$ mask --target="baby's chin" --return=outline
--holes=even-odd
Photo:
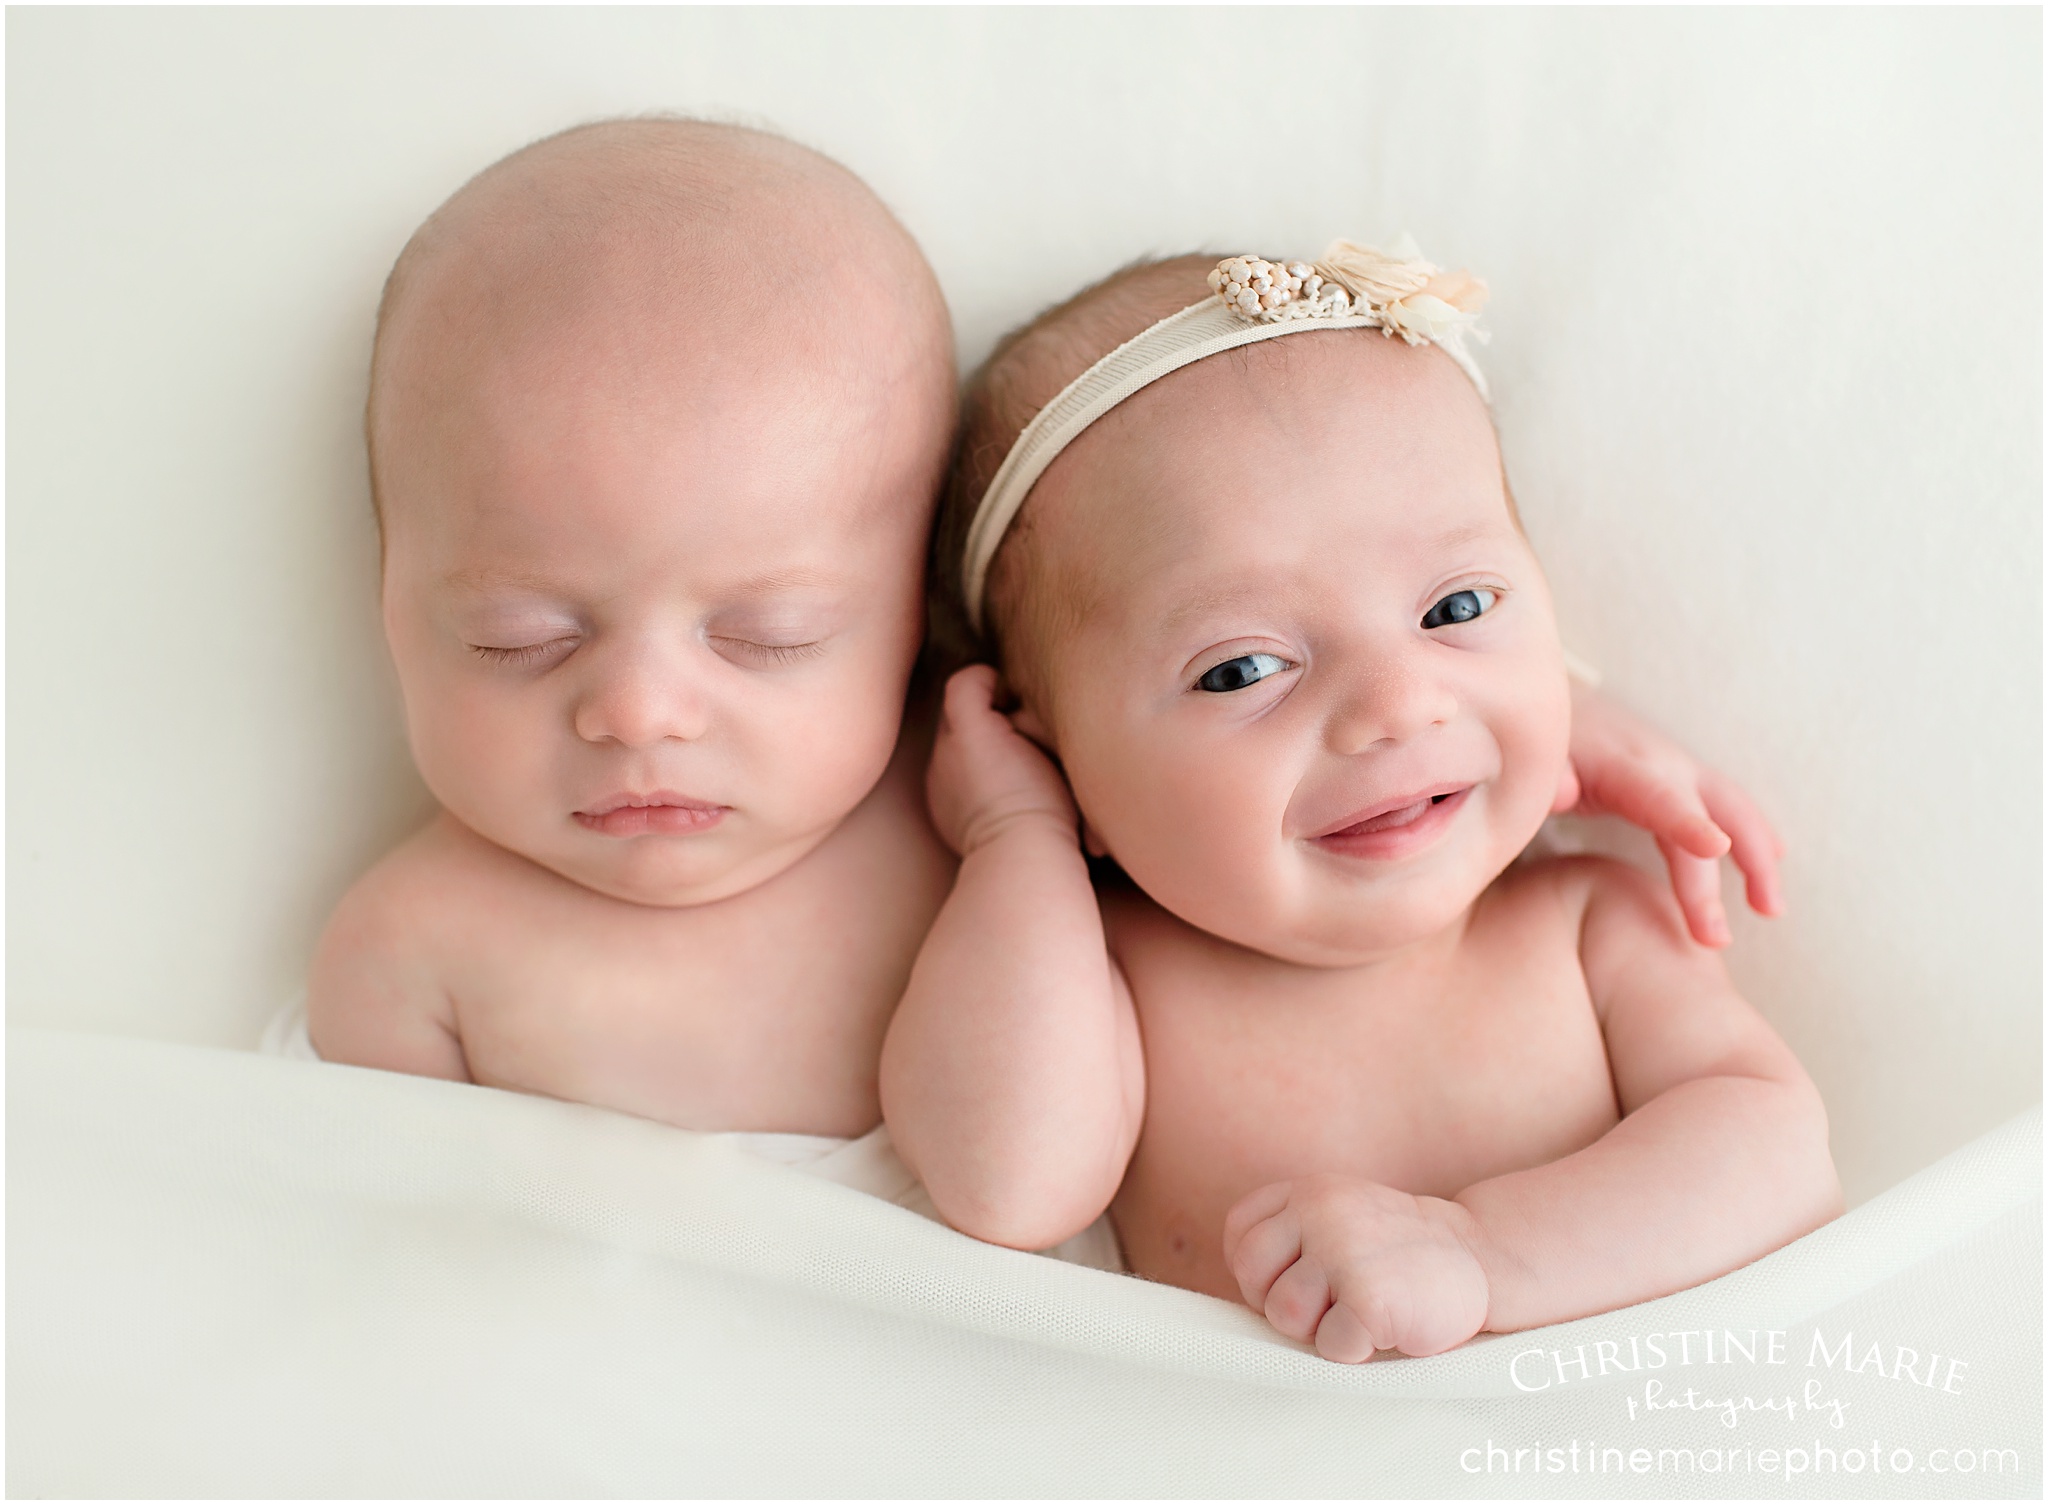
[[[625,837],[580,833],[556,849],[521,853],[572,882],[615,900],[655,908],[684,908],[713,903],[742,894],[777,877],[812,851],[825,834],[767,845],[720,831],[677,835],[655,833]]]
[[[1486,885],[1461,884],[1405,893],[1389,901],[1363,906],[1355,894],[1317,884],[1321,891],[1297,895],[1293,903],[1257,924],[1235,924],[1238,934],[1224,936],[1236,944],[1286,962],[1308,967],[1335,968],[1360,965],[1395,954],[1444,933],[1468,911]]]

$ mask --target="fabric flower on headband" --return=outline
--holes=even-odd
[[[1411,344],[1452,342],[1467,329],[1485,340],[1475,321],[1487,298],[1486,283],[1466,272],[1446,272],[1422,258],[1412,239],[1404,236],[1391,252],[1338,239],[1313,263],[1278,263],[1251,256],[1225,258],[1208,276],[1209,287],[1233,313],[1249,322],[1272,323],[1302,319],[1344,317],[1363,318]]]

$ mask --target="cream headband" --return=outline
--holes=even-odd
[[[1158,322],[1097,361],[1053,398],[1018,436],[980,502],[968,531],[963,564],[964,599],[971,623],[980,632],[986,576],[997,549],[1035,482],[1061,452],[1094,422],[1138,391],[1186,365],[1231,349],[1282,335],[1330,329],[1375,328],[1412,344],[1435,343],[1457,362],[1485,398],[1485,380],[1462,344],[1467,330],[1484,340],[1475,318],[1487,295],[1484,283],[1464,273],[1447,274],[1421,257],[1412,240],[1404,236],[1391,253],[1337,240],[1315,264],[1270,262],[1246,255],[1224,260],[1208,275],[1212,296]]]

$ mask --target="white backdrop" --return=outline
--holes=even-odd
[[[673,108],[774,125],[841,158],[875,185],[924,243],[953,302],[964,364],[1009,324],[1137,253],[1205,247],[1293,254],[1411,229],[1428,253],[1491,279],[1492,372],[1509,465],[1575,648],[1607,671],[1609,688],[1746,783],[1790,840],[1788,919],[1737,925],[1737,976],[1809,1064],[1829,1103],[1851,1199],[1861,1200],[2040,1096],[2041,41],[2039,13],[1138,10],[15,10],[7,16],[8,1002],[12,1022],[241,1045],[297,982],[324,914],[355,873],[423,814],[379,640],[358,411],[379,282],[412,226],[467,175],[530,138],[603,114]]]

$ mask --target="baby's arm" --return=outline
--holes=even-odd
[[[471,1081],[452,1005],[420,945],[409,886],[396,876],[391,858],[360,879],[338,905],[317,948],[308,979],[308,1028],[315,1048],[324,1060],[461,1081]]]
[[[1584,919],[1580,954],[1603,1031],[1623,1120],[1592,1146],[1549,1165],[1484,1181],[1455,1198],[1476,1224],[1476,1249],[1489,1281],[1488,1329],[1509,1331],[1581,1316],[1676,1291],[1736,1268],[1801,1236],[1842,1211],[1841,1189],[1828,1150],[1825,1112],[1817,1092],[1792,1052],[1735,991],[1718,957],[1689,943],[1671,903],[1647,878],[1621,864],[1601,862]]]
[[[1570,771],[1557,808],[1585,815],[1615,815],[1645,829],[1655,837],[1669,870],[1671,883],[1693,938],[1706,947],[1726,947],[1731,939],[1720,895],[1719,857],[1727,854],[1744,875],[1749,906],[1763,916],[1776,916],[1784,909],[1776,866],[1785,849],[1776,832],[1739,787],[1597,691],[1574,680]]]
[[[1591,1146],[1549,1164],[1476,1183],[1447,1201],[1344,1177],[1314,1177],[1261,1188],[1233,1207],[1225,1226],[1225,1255],[1248,1301],[1290,1336],[1313,1340],[1326,1356],[1354,1363],[1381,1347],[1426,1355],[1460,1343],[1478,1330],[1513,1331],[1609,1310],[1690,1287],[1777,1249],[1841,1212],[1820,1097],[1790,1050],[1734,991],[1717,956],[1690,943],[1671,900],[1643,875],[1616,862],[1597,866],[1581,932],[1581,961],[1603,1030],[1622,1120]]]
[[[952,677],[927,783],[936,827],[962,858],[954,888],[925,940],[883,1048],[880,1083],[884,1114],[897,1148],[950,1224],[978,1238],[1023,1249],[1049,1247],[1086,1227],[1109,1205],[1133,1150],[1142,1116],[1143,1072],[1137,1026],[1127,987],[1107,952],[1099,910],[1078,840],[1076,814],[1063,780],[1048,758],[992,707],[995,671],[976,665]]]

